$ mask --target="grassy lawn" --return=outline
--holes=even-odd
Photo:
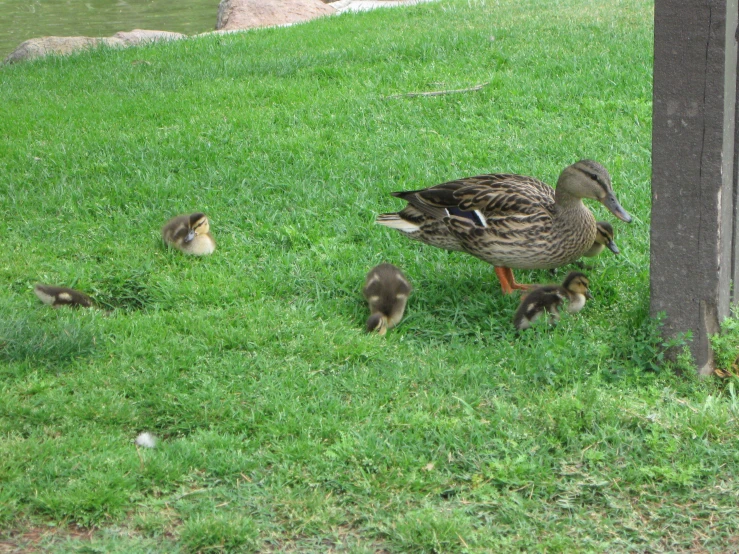
[[[652,4],[646,0],[596,1],[443,0],[437,3],[323,19],[302,25],[118,51],[104,50],[0,68],[0,207],[3,223],[0,270],[0,552],[32,546],[51,552],[689,552],[724,552],[739,549],[738,399],[733,385],[693,379],[689,360],[665,364],[657,325],[648,319],[652,26]],[[554,183],[563,167],[583,157],[598,160],[611,171],[615,192],[636,221],[626,226],[592,203],[597,217],[613,222],[621,257],[604,252],[588,271],[595,300],[556,327],[514,335],[512,321],[518,298],[502,296],[492,267],[471,257],[427,247],[373,224],[375,215],[404,206],[388,193],[481,173],[515,171]],[[400,266],[415,286],[403,324],[383,338],[362,333],[367,310],[360,291],[366,271],[384,260]],[[189,258],[163,248],[158,230],[170,216],[194,210],[207,212],[219,250],[207,258]],[[93,295],[106,311],[51,310],[31,293],[36,281],[73,286]],[[478,92],[427,97],[387,97],[410,92],[470,87],[490,83]],[[158,448],[137,450],[132,440],[143,430],[160,437]],[[551,282],[548,271],[519,271],[520,281]]]

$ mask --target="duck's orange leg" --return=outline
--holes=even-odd
[[[506,267],[500,267],[496,266],[495,269],[496,274],[500,282],[504,294],[510,294],[515,290],[527,290],[529,289],[534,285],[522,284],[516,282],[511,269]]]

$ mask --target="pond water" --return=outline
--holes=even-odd
[[[119,31],[130,31],[134,28],[173,31],[189,34],[195,34],[215,29],[219,0],[0,0],[0,62],[24,40],[44,36],[110,36]]]

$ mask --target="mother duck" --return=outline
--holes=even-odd
[[[391,193],[409,203],[401,212],[378,215],[376,223],[398,230],[410,238],[439,248],[466,252],[493,265],[504,293],[511,293],[515,289],[526,289],[530,286],[516,282],[511,269],[550,269],[575,261],[592,247],[597,233],[595,217],[581,199],[598,200],[617,217],[628,223],[632,219],[616,199],[607,169],[593,160],[582,160],[562,170],[555,189],[535,178],[512,174],[489,174],[455,180],[421,190]]]

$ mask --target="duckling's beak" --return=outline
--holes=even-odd
[[[386,319],[381,313],[376,313],[371,315],[367,321],[366,328],[367,333],[378,332],[381,336],[386,334],[387,331],[386,324],[387,326]]]
[[[586,289],[585,294],[586,298],[591,300],[595,298],[593,296],[589,289]]]
[[[613,193],[609,193],[601,202],[617,217],[625,222],[630,223],[632,219],[630,215],[623,208],[618,201]]]
[[[188,233],[184,240],[185,243],[188,243],[192,241],[195,237],[196,236],[195,231],[191,229]]]
[[[613,240],[611,240],[605,245],[616,255],[620,254],[620,251]]]

